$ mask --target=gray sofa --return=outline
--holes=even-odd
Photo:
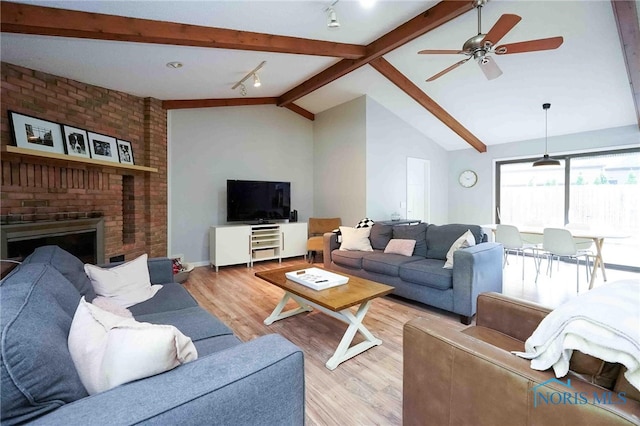
[[[0,283],[1,366],[1,421],[3,425],[29,422],[52,425],[107,424],[195,424],[218,425],[279,424],[304,424],[304,375],[303,354],[300,349],[279,335],[273,334],[242,343],[227,326],[202,308],[181,285],[173,282],[172,261],[165,258],[150,259],[148,263],[152,284],[163,284],[162,289],[151,299],[128,308],[138,321],[173,325],[193,340],[198,352],[198,359],[161,374],[125,384],[89,397],[79,378],[68,350],[67,339],[73,316],[82,295],[90,301],[95,295],[80,260],[56,246],[45,246],[38,249]]]
[[[375,223],[370,232],[370,241],[374,252],[340,250],[336,233],[324,233],[324,268],[353,275],[395,287],[393,294],[452,312],[459,314],[462,323],[469,324],[476,311],[476,300],[480,293],[492,291],[501,293],[502,289],[502,265],[503,247],[500,243],[486,242],[487,238],[480,226],[459,224],[438,225],[422,223],[414,225],[388,225]],[[477,245],[454,252],[454,269],[443,269],[447,253],[454,242],[468,230],[472,230]],[[417,240],[412,256],[384,253],[385,246],[392,238]]]

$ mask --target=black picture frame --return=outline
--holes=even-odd
[[[90,148],[91,158],[104,161],[119,163],[119,159],[117,149],[116,138],[98,133],[88,132],[89,148]]]
[[[91,158],[88,135],[86,130],[63,124],[63,131],[65,146],[65,150],[68,155],[85,158]]]
[[[9,115],[14,143],[17,147],[35,150],[50,153],[65,154],[64,142],[60,123],[57,123],[12,111],[8,111]]]
[[[117,142],[117,146],[120,163],[125,164],[134,165],[134,157],[131,142],[126,141],[118,139]]]

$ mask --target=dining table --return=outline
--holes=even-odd
[[[591,272],[591,276],[589,285],[589,289],[592,289],[595,282],[596,272],[600,268],[604,281],[607,282],[605,266],[602,250],[605,239],[616,238],[629,238],[629,234],[613,230],[584,229],[570,228],[563,228],[570,231],[573,237],[577,239],[592,239],[596,250],[594,257],[593,268]],[[523,226],[517,226],[520,234],[525,235],[543,236],[545,227],[534,227],[525,225]],[[498,224],[486,224],[481,226],[487,234],[490,230],[494,235]]]

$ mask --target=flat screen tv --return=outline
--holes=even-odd
[[[227,180],[227,222],[261,223],[289,219],[290,211],[290,182],[253,181],[243,180]]]

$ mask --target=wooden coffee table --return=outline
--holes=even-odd
[[[299,266],[281,268],[255,273],[256,276],[285,290],[285,294],[269,317],[264,320],[265,325],[269,325],[276,321],[316,308],[322,312],[344,322],[349,325],[333,356],[325,363],[328,369],[333,370],[341,363],[361,353],[374,346],[382,345],[382,341],[374,336],[362,323],[373,299],[389,294],[393,291],[393,287],[346,274],[339,274],[349,277],[349,283],[323,290],[317,291],[287,279],[284,273],[304,269]],[[350,345],[358,330],[366,339],[351,348]],[[289,300],[293,300],[300,306],[289,311],[283,312],[285,306]],[[353,314],[349,308],[358,305],[357,313]]]

